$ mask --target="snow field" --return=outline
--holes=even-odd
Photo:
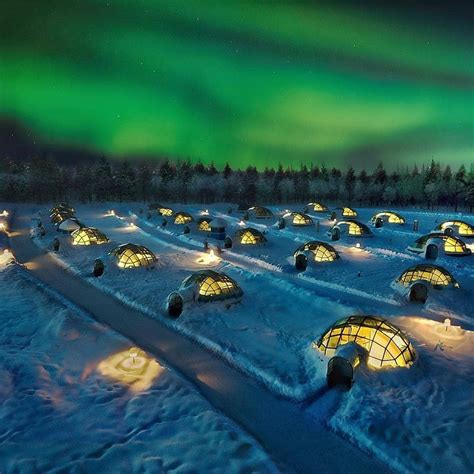
[[[146,355],[150,367],[155,367],[155,377],[139,391],[127,379],[113,378],[113,374],[120,373],[113,365],[109,376],[100,373],[100,367],[114,356],[125,354],[126,360],[132,344],[121,336],[93,321],[70,304],[65,304],[40,286],[18,265],[4,265],[0,270],[0,289],[2,296],[2,310],[0,314],[0,445],[0,472],[7,474],[21,472],[201,472],[278,472],[260,447],[228,419],[213,409],[188,383]]]
[[[254,248],[237,245],[222,254],[222,260],[214,269],[223,271],[236,280],[244,290],[242,302],[227,309],[224,304],[198,304],[187,307],[176,322],[166,319],[161,311],[164,299],[192,271],[201,267],[195,262],[206,237],[190,224],[192,234],[182,235],[182,227],[170,223],[163,229],[158,227],[161,218],[148,221],[136,205],[113,204],[122,219],[104,216],[103,211],[85,206],[79,208],[78,215],[89,225],[98,227],[114,240],[107,248],[129,241],[145,245],[159,255],[160,263],[154,271],[139,270],[131,272],[107,271],[99,280],[89,277],[92,259],[105,253],[106,248],[73,248],[64,243],[58,257],[85,278],[200,342],[236,366],[257,378],[277,393],[299,400],[317,394],[310,408],[318,419],[324,419],[328,426],[376,455],[397,471],[410,472],[438,472],[439,465],[447,472],[471,472],[474,464],[468,440],[472,438],[472,410],[468,401],[474,389],[473,361],[456,345],[452,350],[445,334],[434,332],[432,344],[426,344],[426,331],[419,331],[418,317],[437,325],[447,317],[469,330],[474,326],[472,299],[474,287],[473,257],[458,258],[441,256],[436,262],[451,271],[461,284],[461,290],[432,292],[425,306],[408,305],[390,289],[390,282],[408,267],[425,259],[406,251],[406,247],[419,236],[430,231],[440,219],[453,216],[401,211],[410,222],[403,228],[385,226],[381,229],[373,229],[374,237],[366,239],[344,238],[334,244],[342,258],[336,263],[310,268],[305,273],[296,273],[289,257],[300,244],[307,240],[329,241],[325,233],[330,221],[322,220],[319,234],[312,228],[276,230],[261,221],[250,221],[247,225],[267,231],[268,245]],[[418,355],[416,362],[410,369],[375,371],[363,368],[357,371],[355,385],[351,391],[331,401],[329,411],[325,405],[328,395],[323,392],[327,359],[311,348],[311,343],[335,320],[356,313],[381,315],[402,326],[410,336]],[[228,220],[230,235],[238,228],[239,216],[226,216],[218,206],[210,212]],[[357,219],[366,223],[374,210],[363,210]],[[200,209],[195,206],[173,206],[196,215]],[[416,218],[420,220],[420,232],[411,232],[411,221]],[[465,346],[473,334],[466,330],[461,337]],[[139,227],[129,228],[127,221],[132,221]],[[355,249],[355,242],[361,242],[363,249]]]

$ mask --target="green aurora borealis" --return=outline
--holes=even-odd
[[[400,2],[404,10],[371,5],[355,8],[351,2],[322,2],[316,7],[306,3],[267,2],[258,4],[233,1],[88,1],[6,1],[0,6],[0,116],[18,122],[45,143],[77,146],[115,156],[165,156],[213,162],[221,168],[227,160],[233,167],[295,165],[314,162],[340,166],[371,166],[380,159],[389,167],[434,159],[454,165],[471,163],[474,140],[472,31],[467,22],[455,17],[441,18],[424,14],[422,9],[411,11],[410,2]]]

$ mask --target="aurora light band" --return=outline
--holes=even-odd
[[[417,6],[401,1],[396,9],[384,3],[319,2],[315,7],[306,2],[172,1],[18,1],[8,0],[0,6],[0,118],[17,122],[42,142],[80,147],[114,157],[135,156],[183,158],[222,166],[228,161],[233,167],[293,165],[325,162],[328,166],[371,165],[381,160],[389,166],[428,162],[433,159],[452,165],[472,163],[473,144],[473,84],[472,29],[467,6],[453,4],[450,11],[431,9],[426,1]]]

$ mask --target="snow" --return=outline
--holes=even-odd
[[[237,281],[244,291],[242,302],[228,306],[223,303],[188,303],[177,321],[169,320],[162,309],[165,299],[192,271],[206,267],[196,263],[203,253],[205,239],[215,250],[224,243],[210,239],[191,222],[191,234],[183,234],[183,226],[174,225],[170,218],[166,227],[161,227],[162,217],[147,219],[145,205],[115,203],[104,205],[77,206],[77,216],[83,222],[104,231],[111,241],[108,245],[96,247],[73,247],[48,224],[46,238],[35,237],[35,243],[50,248],[53,237],[58,237],[62,243],[56,258],[77,275],[193,339],[265,385],[276,393],[299,401],[310,400],[309,409],[314,417],[364,449],[374,453],[396,471],[473,472],[474,461],[469,444],[472,434],[473,414],[469,402],[474,389],[474,370],[472,356],[466,348],[471,346],[474,315],[472,300],[474,285],[474,256],[458,258],[440,255],[436,263],[448,269],[461,284],[460,290],[431,291],[426,306],[409,305],[389,285],[407,268],[425,259],[405,250],[415,239],[431,230],[442,220],[454,217],[472,221],[467,215],[392,209],[407,218],[406,226],[385,225],[380,229],[372,229],[374,236],[370,239],[346,237],[331,243],[325,232],[333,225],[324,215],[308,212],[320,224],[319,233],[315,227],[278,229],[273,225],[285,209],[303,210],[290,204],[271,208],[276,219],[250,220],[247,224],[264,232],[268,242],[265,246],[243,246],[234,243],[233,248],[222,252],[220,262],[211,264],[214,270],[224,272]],[[356,383],[350,392],[336,395],[324,390],[327,359],[311,347],[311,343],[336,320],[353,314],[371,314],[383,316],[407,330],[418,354],[415,364],[409,369],[375,371],[362,367],[356,371]],[[158,265],[152,270],[119,271],[104,254],[115,246],[128,241],[146,246],[158,255]],[[310,266],[303,274],[295,270],[291,256],[298,246],[308,240],[321,240],[333,244],[342,258],[334,263]],[[225,212],[229,205],[206,206],[211,217],[225,218],[229,236],[239,228],[242,214]],[[445,333],[430,333],[419,321],[432,325],[441,324],[446,317],[464,329],[454,344]],[[91,276],[92,264],[97,257],[104,258],[107,267],[103,276],[97,279]],[[170,205],[199,217],[204,208],[194,205]],[[356,219],[366,224],[377,209],[362,209]],[[419,231],[411,230],[414,219],[419,221]],[[114,208],[114,216],[105,211]],[[43,207],[44,222],[48,215]]]
[[[0,466],[1,473],[32,472],[184,472],[276,472],[276,468],[262,449],[233,423],[217,411],[184,380],[139,350],[138,357],[148,368],[137,376],[118,368],[117,360],[129,361],[131,342],[95,322],[72,305],[60,300],[55,293],[34,281],[23,268],[15,264],[0,267],[0,289],[2,308],[0,315]]]

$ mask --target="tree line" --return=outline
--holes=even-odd
[[[345,170],[313,165],[309,167],[303,165],[298,169],[278,167],[278,169],[266,168],[262,172],[251,166],[243,170],[233,170],[228,164],[220,172],[213,164],[206,166],[201,163],[193,164],[189,161],[172,162],[168,160],[135,163],[111,161],[101,158],[91,165],[61,165],[53,159],[45,157],[37,157],[27,162],[19,162],[2,159],[0,170],[0,201],[27,202],[80,201],[84,203],[98,201],[164,201],[210,203],[222,201],[246,204],[266,203],[270,204],[298,202],[317,200],[356,206],[404,206],[417,205],[429,208],[439,207],[473,210],[474,202],[474,165],[468,171],[464,165],[455,170],[432,161],[428,166],[407,168],[388,173],[381,162],[373,171],[362,170],[356,173],[352,166]]]

